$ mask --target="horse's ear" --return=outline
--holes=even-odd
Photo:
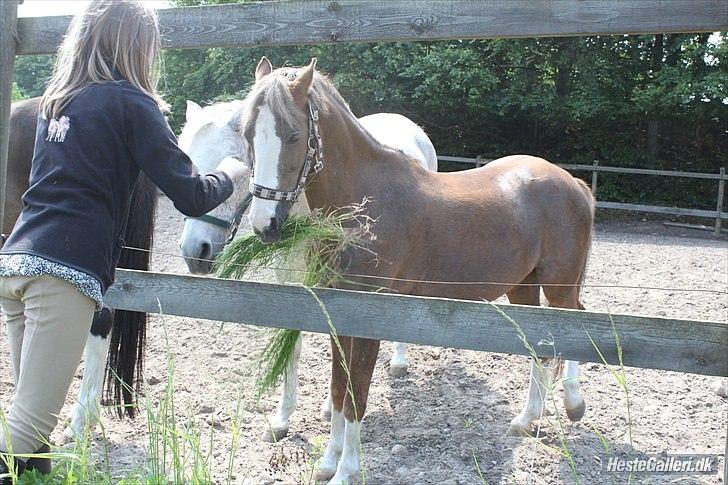
[[[203,109],[195,102],[187,99],[186,104],[186,120],[189,122],[194,116],[199,114]]]
[[[289,84],[289,88],[293,98],[297,102],[303,105],[312,83],[316,65],[316,58],[312,58],[310,63],[296,79]]]
[[[271,63],[264,55],[260,60],[256,68],[255,73],[255,78],[256,82],[272,72],[273,68]]]

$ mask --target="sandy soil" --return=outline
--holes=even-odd
[[[525,357],[415,346],[409,349],[410,373],[403,378],[391,378],[386,371],[392,345],[385,343],[379,356],[362,435],[367,484],[427,483],[456,484],[482,483],[480,473],[490,483],[574,483],[568,462],[552,447],[559,447],[558,421],[551,415],[542,426],[543,440],[505,438],[508,423],[525,402],[529,367]],[[259,441],[265,415],[273,412],[277,396],[270,396],[257,403],[251,396],[249,375],[266,333],[254,327],[174,317],[153,317],[150,329],[146,376],[151,390],[148,398],[155,403],[165,386],[168,349],[175,365],[175,405],[179,414],[198,420],[206,443],[212,431],[213,465],[216,483],[225,479],[237,399],[243,395],[238,448],[233,469],[234,483],[309,483],[313,460],[325,445],[329,426],[318,418],[328,379],[328,337],[311,335],[305,338],[300,367],[299,409],[291,419],[291,436],[273,445]],[[696,230],[668,228],[659,223],[636,220],[598,223],[586,283],[725,289],[728,285],[728,241]],[[669,372],[628,369],[634,449],[647,453],[671,452],[724,453],[728,403],[710,391],[714,378]],[[582,391],[588,406],[582,422],[566,425],[565,434],[581,483],[623,482],[627,477],[604,473],[603,446],[621,449],[629,443],[625,397],[611,373],[602,365],[582,364]],[[668,291],[585,287],[582,299],[588,309],[721,321],[728,321],[728,298],[722,295]],[[105,438],[95,433],[98,451],[108,447],[110,466],[117,475],[145,465],[146,419],[123,421],[105,417]],[[167,199],[161,199],[153,270],[186,273],[185,264],[176,256],[182,218]],[[7,407],[12,386],[5,338],[0,339],[0,405]],[[653,476],[637,480],[652,483],[722,483],[722,473],[699,477]],[[81,381],[80,369],[63,414],[67,413]],[[60,425],[53,438],[60,438]],[[565,419],[560,403],[557,411]]]

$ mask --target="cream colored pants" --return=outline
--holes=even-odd
[[[95,302],[79,293],[75,286],[61,279],[50,276],[29,277],[16,276],[12,277],[0,277],[0,305],[6,323],[16,388],[10,407],[6,414],[8,437],[0,425],[0,450],[16,453],[33,453],[46,441],[55,427],[80,359],[89,332],[95,309]]]

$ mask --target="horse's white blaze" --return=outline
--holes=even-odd
[[[264,104],[259,107],[258,114],[255,124],[255,132],[253,144],[255,152],[255,168],[253,178],[254,183],[273,189],[290,190],[279,186],[278,167],[282,144],[276,133],[275,118],[268,105]],[[252,227],[259,232],[270,226],[271,219],[275,217],[278,202],[254,197],[251,204],[249,216]]]
[[[355,421],[351,422],[346,419],[343,448],[335,476],[330,480],[329,485],[334,485],[354,483],[358,477],[360,465],[360,455],[361,441],[360,437],[361,425],[361,421]]]
[[[74,404],[71,414],[71,421],[64,433],[64,439],[69,440],[79,436],[83,436],[84,428],[92,429],[100,419],[100,402],[106,365],[106,360],[111,339],[93,335],[89,335],[85,348],[85,361],[83,379],[78,401]]]
[[[551,370],[545,366],[543,362],[536,363],[532,360],[531,365],[528,396],[527,401],[522,411],[511,421],[510,425],[509,434],[530,434],[532,425],[541,418],[544,408],[544,402],[549,390],[551,383]]]
[[[342,411],[332,410],[331,425],[331,430],[329,440],[325,451],[318,468],[320,474],[331,476],[336,472],[338,460],[342,452],[344,446],[345,424],[345,419]]]
[[[563,383],[564,395],[563,399],[565,408],[570,410],[583,406],[584,402],[579,390],[579,375],[578,362],[574,361],[566,360],[564,364],[563,377]]]

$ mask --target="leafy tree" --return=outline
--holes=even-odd
[[[17,85],[17,83],[13,82],[12,87],[12,92],[11,101],[13,102],[24,99],[27,97],[20,90]]]
[[[724,135],[728,120],[728,34],[673,34],[393,43],[350,44],[165,51],[161,65],[164,76],[160,87],[172,107],[171,125],[178,130],[184,121],[186,99],[204,103],[244,97],[253,81],[253,71],[261,55],[267,55],[275,65],[305,65],[315,55],[320,69],[329,74],[357,116],[384,111],[403,113],[424,127],[440,154],[492,158],[514,153],[528,153],[563,162],[588,162],[598,158],[603,164],[713,172],[727,163],[728,138]],[[600,198],[693,205],[697,202],[712,209],[715,192],[700,181],[601,174]],[[19,56],[15,74],[20,91],[29,96],[39,95],[52,70],[53,56]],[[177,6],[220,4],[229,0],[174,0]]]

